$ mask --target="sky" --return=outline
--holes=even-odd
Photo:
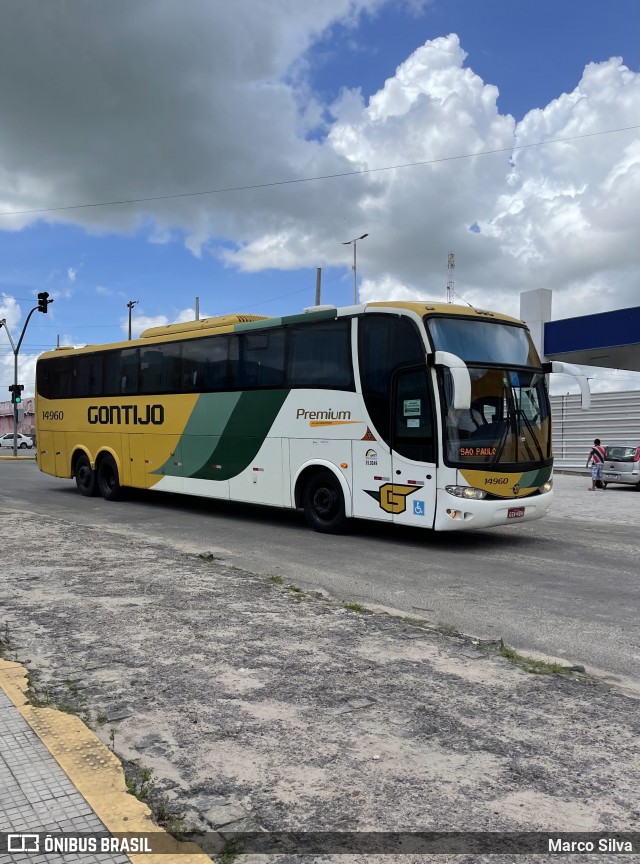
[[[0,312],[17,342],[27,315],[43,289],[55,299],[47,315],[33,315],[21,349],[19,378],[32,393],[36,355],[59,344],[100,344],[127,338],[128,302],[133,300],[133,335],[147,327],[192,319],[198,296],[201,317],[237,312],[271,315],[293,314],[314,303],[316,268],[322,267],[322,302],[345,307],[353,301],[352,247],[344,243],[367,232],[356,248],[359,300],[446,300],[448,252],[454,251],[457,301],[518,316],[520,291],[551,287],[554,319],[624,308],[639,304],[640,127],[640,99],[640,3],[636,0],[481,0],[234,0],[233,4],[196,0],[121,0],[108,4],[94,0],[5,0],[0,36]],[[589,369],[593,390],[639,389],[640,375],[622,370]],[[13,357],[4,330],[0,328],[0,400],[13,378]],[[554,392],[575,392],[575,385],[563,377]]]

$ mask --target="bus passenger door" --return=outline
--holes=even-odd
[[[382,490],[386,498],[385,504],[391,512],[394,523],[433,528],[436,498],[435,427],[435,416],[430,383],[424,366],[401,370],[393,376],[391,410],[391,468],[392,482],[386,490]]]

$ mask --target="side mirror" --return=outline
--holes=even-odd
[[[458,410],[470,409],[471,403],[471,381],[468,369],[463,360],[455,354],[444,351],[437,351],[427,356],[429,366],[443,366],[449,369],[452,378],[454,390],[451,408]]]
[[[572,364],[558,361],[552,361],[543,364],[543,370],[545,374],[554,373],[560,373],[570,375],[576,379],[581,391],[581,410],[589,410],[591,406],[591,393],[587,377],[584,374],[578,367]]]

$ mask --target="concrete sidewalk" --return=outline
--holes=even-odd
[[[122,769],[117,759],[76,716],[47,708],[35,708],[26,697],[26,671],[17,663],[0,660],[0,864],[152,864],[169,864],[173,856],[155,854],[110,852],[45,852],[45,835],[63,835],[67,838],[81,835],[86,842],[88,835],[107,835],[116,833],[162,835],[162,842],[174,850],[183,864],[205,864],[211,860],[192,844],[180,844],[152,823],[149,809],[127,792]],[[93,838],[99,849],[100,838]]]
[[[32,729],[3,691],[0,691],[0,832],[32,834],[42,832],[100,833],[107,830]],[[0,851],[0,864],[9,864],[15,862],[67,862],[129,864],[130,860],[126,855],[94,854],[69,854],[64,856],[56,854]],[[22,848],[34,849],[34,842],[27,839]],[[16,837],[10,845],[13,850],[21,846]],[[9,845],[3,842],[0,849],[8,849]]]

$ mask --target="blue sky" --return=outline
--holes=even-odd
[[[137,300],[133,329],[188,317],[198,295],[203,316],[245,311],[274,315],[295,312],[314,301],[316,266],[323,266],[323,302],[348,306],[352,297],[351,249],[341,242],[369,231],[357,248],[361,299],[445,299],[447,252],[456,250],[456,289],[473,303],[517,315],[519,290],[553,287],[555,316],[625,307],[637,301],[637,198],[640,187],[639,130],[517,152],[394,171],[161,202],[64,211],[64,205],[169,195],[371,169],[601,132],[640,124],[639,5],[636,1],[488,0],[332,0],[304,5],[292,0],[238,0],[232,12],[202,0],[190,3],[141,1],[117,16],[76,0],[43,14],[39,2],[27,0],[10,10],[0,40],[0,212],[53,208],[44,215],[0,216],[0,317],[6,317],[16,339],[37,292],[46,289],[55,299],[49,315],[33,317],[22,349],[24,382],[32,380],[35,355],[61,339],[63,344],[101,343],[124,338],[128,300]],[[636,376],[597,371],[602,389],[638,386]],[[0,330],[0,388],[10,384],[12,357]]]

